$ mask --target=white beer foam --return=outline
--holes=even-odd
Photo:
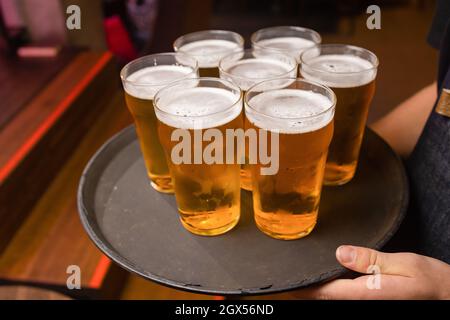
[[[312,81],[316,81],[328,86],[338,88],[343,88],[361,86],[366,84],[374,80],[376,76],[376,69],[371,62],[354,55],[349,54],[347,55],[326,55],[318,56],[308,61],[307,65],[303,64],[301,66],[301,74],[304,78]]]
[[[296,37],[278,37],[276,38],[266,39],[258,41],[256,45],[265,46],[263,47],[278,49],[292,51],[301,51],[307,48],[314,46],[316,44],[312,41],[307,39]]]
[[[141,69],[129,75],[124,83],[124,90],[130,95],[142,99],[152,100],[158,90],[174,81],[184,78],[191,73],[193,78],[197,76],[193,69],[189,67],[178,65],[160,65],[156,66],[152,66]]]
[[[242,106],[241,100],[237,94],[221,88],[200,87],[186,88],[174,87],[161,94],[157,105],[160,110],[156,109],[156,115],[160,121],[172,127],[184,129],[205,129],[220,126],[229,122],[238,117],[241,112]]]
[[[180,47],[178,50],[187,54],[195,58],[198,62],[200,68],[208,68],[217,67],[221,58],[232,52],[241,49],[238,43],[226,40],[218,39],[207,39],[205,40],[201,40],[188,43]]]
[[[278,130],[279,132],[288,134],[312,132],[324,127],[333,119],[334,111],[324,112],[330,108],[333,102],[327,97],[321,94],[311,91],[291,89],[281,89],[264,92],[259,94],[250,99],[248,103],[251,107],[246,108],[246,118],[257,127],[270,131]]]
[[[254,59],[245,59],[237,61],[235,64],[225,71],[229,74],[223,77],[233,82],[243,90],[246,90],[253,85],[261,81],[275,78],[283,75],[295,77],[295,69],[291,75],[286,75],[289,71],[293,70],[293,66],[275,59],[256,58]]]

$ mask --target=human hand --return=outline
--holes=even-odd
[[[366,274],[355,279],[339,279],[317,286],[303,289],[291,293],[295,298],[306,299],[450,299],[450,265],[436,259],[412,253],[385,253],[362,247],[344,245],[339,247],[336,251],[336,258],[342,265],[351,270]],[[379,274],[369,274],[374,270],[379,271]],[[378,287],[376,277],[379,277]]]

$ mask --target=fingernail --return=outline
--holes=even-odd
[[[351,246],[340,246],[337,250],[337,254],[336,254],[339,261],[344,264],[350,264],[355,260],[356,256],[356,250]]]

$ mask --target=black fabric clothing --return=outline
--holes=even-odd
[[[415,222],[416,238],[419,253],[433,257],[450,263],[450,117],[444,116],[435,112],[436,104],[431,112],[416,146],[406,163],[407,172],[410,180],[411,201],[408,215],[410,220]],[[437,78],[438,88],[438,102],[443,88],[450,88],[450,0],[440,0],[437,4],[434,20],[428,38],[431,45],[439,50],[440,54]]]

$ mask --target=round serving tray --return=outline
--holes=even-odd
[[[233,295],[274,293],[303,287],[332,279],[344,274],[346,270],[335,260],[335,249],[342,244],[360,245],[379,249],[391,238],[402,220],[407,207],[408,197],[407,181],[402,162],[389,146],[371,130],[366,130],[356,175],[350,183],[340,187],[324,187],[317,226],[309,236],[298,240],[290,241],[275,240],[260,232],[253,221],[251,193],[242,190],[241,220],[233,230],[221,236],[207,237],[194,235],[185,230],[180,223],[174,196],[160,193],[152,189],[149,183],[133,125],[120,132],[103,145],[89,162],[82,175],[78,192],[78,204],[82,223],[94,243],[110,258],[122,267],[143,277],[168,286],[199,293]]]

